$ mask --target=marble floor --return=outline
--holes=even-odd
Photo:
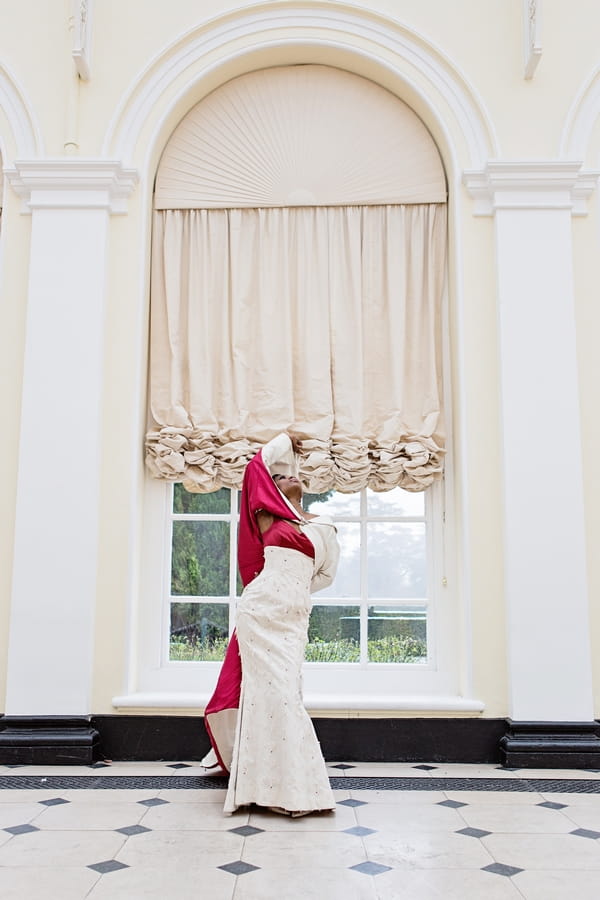
[[[205,776],[195,763],[119,763],[82,767],[0,767],[0,897],[4,900],[291,900],[531,900],[571,900],[600,895],[600,771],[510,770],[478,765],[329,763],[337,805],[336,813],[290,819],[255,808],[223,816],[224,779]]]

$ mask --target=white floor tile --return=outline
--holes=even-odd
[[[573,797],[573,802],[561,812],[575,828],[583,828],[600,832],[600,795],[598,795],[596,804],[578,804],[578,799]]]
[[[205,897],[214,900],[232,900],[236,879],[230,874],[215,868],[200,871],[196,868],[183,867],[179,869],[171,868],[167,869],[129,868],[104,874],[85,900],[200,900]]]
[[[47,807],[36,820],[35,824],[43,830],[53,830],[86,831],[112,830],[139,823],[149,810],[146,806],[129,802],[96,803],[91,800],[86,803],[69,803]]]
[[[479,869],[493,862],[493,858],[479,840],[458,834],[430,831],[432,832],[409,836],[383,832],[367,836],[363,839],[369,859],[391,867],[404,869],[431,868]]]
[[[5,804],[0,802],[0,829],[4,829],[7,827],[31,822],[37,818],[47,808],[35,802],[23,803],[13,803]]]
[[[310,867],[304,868],[289,868],[283,877],[281,869],[267,871],[263,870],[255,871],[239,877],[235,892],[235,900],[354,900],[377,900],[373,878],[357,872],[345,870],[319,869]]]
[[[114,858],[127,839],[122,835],[111,832],[94,832],[38,831],[25,834],[13,836],[9,842],[0,847],[0,866],[29,867],[36,869],[43,867],[79,867]]]
[[[518,791],[513,792],[497,790],[491,791],[465,790],[447,790],[444,799],[450,799],[472,805],[489,805],[493,803],[504,805],[514,804],[519,806],[522,805],[535,805],[543,802],[546,797],[539,793],[534,792]]]
[[[90,890],[100,877],[98,873],[87,868],[44,868],[42,876],[38,869],[28,868],[12,868],[2,866],[0,870],[0,897],[4,900],[82,900],[87,897]]]
[[[349,793],[353,799],[359,799],[371,804],[374,803],[386,805],[398,804],[404,806],[415,804],[428,806],[447,799],[447,795],[441,791],[411,790],[373,790],[371,789],[359,790],[352,789]]]
[[[209,790],[192,788],[188,789],[165,789],[155,792],[154,796],[167,800],[173,803],[210,803],[214,804],[219,803],[223,805],[227,791],[224,789],[213,789]]]
[[[479,803],[472,806],[461,808],[460,812],[469,826],[497,833],[535,833],[539,834],[550,833],[568,833],[574,827],[570,821],[558,811],[534,805],[513,803],[507,804],[494,803],[490,804]]]
[[[426,805],[409,804],[405,806],[401,803],[393,805],[374,804],[355,808],[356,816],[359,825],[395,834],[404,834],[425,833],[433,831],[453,832],[465,827],[465,823],[459,811],[433,803]]]
[[[565,870],[535,871],[526,871],[514,876],[514,883],[526,900],[585,900],[596,897],[600,894],[600,871],[580,871],[576,869],[563,869]]]
[[[298,869],[305,867],[308,871],[313,867],[321,869],[343,869],[367,860],[362,841],[354,835],[330,833],[297,833],[289,832],[267,832],[249,837],[245,841],[242,860],[264,869],[285,871],[289,868]]]
[[[153,871],[157,869],[182,870],[193,868],[199,873],[208,872],[225,863],[240,859],[245,838],[229,832],[202,831],[186,832],[174,830],[148,832],[132,836],[123,846],[116,858],[127,865]]]
[[[249,825],[262,828],[268,831],[286,831],[290,830],[298,833],[306,831],[313,832],[320,832],[341,831],[346,828],[357,826],[354,808],[337,805],[335,813],[315,814],[297,818],[282,815],[253,807],[249,819]]]
[[[374,879],[378,900],[523,900],[522,896],[510,879],[479,870],[469,869],[436,869],[407,871],[403,869],[383,873]]]
[[[567,834],[556,835],[552,834],[494,834],[480,840],[498,862],[526,869],[595,869],[600,871],[600,841]]]
[[[238,811],[231,816],[224,815],[222,802],[215,803],[189,802],[187,803],[170,803],[149,808],[143,823],[146,827],[158,830],[221,830],[225,831],[248,823],[248,813],[245,809]]]

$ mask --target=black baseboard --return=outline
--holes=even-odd
[[[415,718],[367,719],[316,718],[313,723],[325,757],[328,761],[357,761],[372,762],[415,761],[482,763],[500,762],[499,741],[506,731],[506,719]],[[104,758],[115,760],[200,760],[210,748],[202,717],[142,716],[94,716],[91,721],[100,734],[99,754]]]
[[[313,723],[327,761],[368,762],[498,763],[510,768],[561,768],[600,769],[600,723],[515,722],[503,719],[449,718],[316,718]],[[202,716],[103,715],[87,717],[27,717],[5,716],[0,719],[0,765],[89,765],[100,759],[142,761],[165,760],[201,760],[210,747]]]
[[[93,726],[89,717],[45,716],[5,716],[0,719],[0,765],[88,765],[93,762],[97,754],[99,734]]]
[[[600,724],[596,722],[516,722],[509,719],[507,723],[508,729],[500,741],[501,762],[504,766],[518,768],[559,768],[596,769],[600,768]]]

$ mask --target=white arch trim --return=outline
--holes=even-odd
[[[564,159],[585,160],[588,154],[593,131],[600,118],[600,64],[588,78],[577,94],[567,115],[562,133],[559,152],[559,158]]]
[[[3,161],[5,165],[10,161],[6,158],[10,149],[15,158],[37,158],[43,155],[43,143],[39,127],[31,111],[32,107],[25,98],[25,94],[15,78],[4,65],[0,65],[0,108],[3,112],[9,124],[12,134],[8,136],[0,135],[0,148],[3,152]],[[12,138],[12,148],[8,142]]]
[[[443,130],[448,131],[441,114],[434,109],[440,97],[446,103],[466,143],[468,157],[463,167],[481,168],[487,159],[499,156],[498,141],[490,119],[474,89],[454,64],[434,45],[396,21],[382,17],[347,4],[333,4],[320,2],[294,5],[262,4],[220,17],[191,31],[162,51],[139,76],[123,99],[110,124],[103,145],[103,153],[133,164],[138,138],[153,108],[160,105],[162,96],[184,71],[194,66],[194,75],[186,86],[186,92],[216,67],[214,62],[202,63],[210,54],[219,53],[222,61],[240,56],[239,43],[243,39],[247,44],[242,55],[279,46],[327,46],[365,57],[393,73],[408,85],[429,107]],[[425,83],[425,89],[405,70],[413,66]],[[293,39],[281,35],[286,30],[297,29],[298,37]],[[398,59],[396,66],[390,62],[390,54]]]

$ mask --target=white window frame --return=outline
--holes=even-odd
[[[455,558],[446,513],[450,491],[447,477],[430,487],[426,504],[429,602],[428,633],[429,660],[427,664],[397,664],[371,663],[364,667],[356,663],[304,663],[304,697],[307,708],[316,714],[396,711],[481,712],[483,706],[479,701],[461,696],[460,683],[465,661],[461,657],[464,622],[460,619],[455,572],[448,569],[448,561]],[[172,495],[172,485],[146,476],[143,553],[138,605],[131,621],[131,642],[130,677],[125,693],[112,699],[116,708],[170,708],[203,709],[213,691],[221,662],[169,661],[168,656],[170,617],[170,575],[170,530]],[[312,603],[320,603],[316,593]]]

